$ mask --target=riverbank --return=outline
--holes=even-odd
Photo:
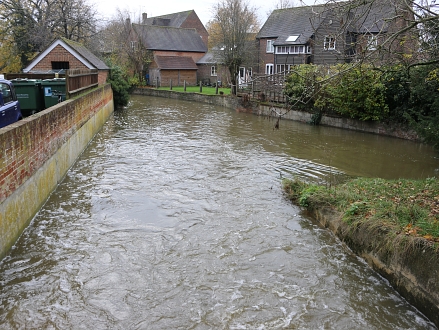
[[[285,180],[283,186],[285,192],[291,201],[301,206],[323,226],[329,229],[335,234],[354,252],[365,260],[372,268],[389,281],[392,286],[405,298],[422,312],[439,327],[439,181],[434,178],[422,180],[390,180],[357,178],[335,186],[326,187],[295,180]]]

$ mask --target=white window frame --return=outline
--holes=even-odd
[[[276,46],[275,49],[275,53],[278,54],[289,54],[290,51],[290,47],[288,46]]]
[[[368,36],[367,34],[367,49],[370,50],[376,50],[378,46],[378,40],[377,35],[373,34],[369,34]]]
[[[273,45],[275,40],[267,40],[266,47],[266,53],[274,53],[274,45]]]
[[[270,63],[267,63],[265,69],[265,74],[268,75],[273,74],[274,72],[274,64]]]
[[[336,48],[336,39],[334,35],[325,35],[324,40],[324,50],[335,50]]]
[[[287,67],[285,64],[277,64],[276,67],[276,73],[284,73]]]
[[[214,66],[211,66],[211,76],[217,76],[217,68],[214,64]]]
[[[300,45],[293,45],[291,46],[276,46],[275,49],[275,53],[278,54],[305,54],[310,53],[310,46]]]

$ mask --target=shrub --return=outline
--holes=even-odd
[[[317,98],[321,97],[320,94],[321,82],[324,76],[322,67],[307,64],[305,65],[297,65],[289,75],[286,80],[285,92],[289,99],[289,103],[298,109],[311,111],[314,108]]]
[[[386,89],[385,85],[380,80],[381,72],[374,70],[367,66],[354,66],[348,70],[343,70],[344,72],[338,75],[331,83],[325,84],[325,89],[328,98],[327,103],[336,112],[348,117],[365,121],[370,120],[379,121],[387,117],[389,112],[389,108],[387,104],[385,95]]]
[[[130,85],[127,79],[127,77],[119,66],[113,66],[110,70],[110,74],[108,78],[108,83],[110,81],[113,92],[114,104],[116,108],[119,107],[128,105],[129,97]]]

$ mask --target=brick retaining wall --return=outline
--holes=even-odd
[[[110,85],[105,85],[76,99],[66,101],[13,124],[0,129],[0,259],[4,256],[57,185],[93,137],[101,128],[113,111],[113,95]]]

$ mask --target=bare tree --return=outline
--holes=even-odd
[[[279,9],[290,8],[295,6],[295,1],[293,0],[277,0],[274,5],[275,10],[276,9]]]
[[[36,52],[41,51],[51,43],[56,37],[64,37],[71,40],[82,42],[86,41],[94,35],[96,22],[95,13],[93,7],[85,2],[85,0],[3,0],[0,14],[0,18],[5,22],[6,30],[12,37],[15,45],[15,49],[21,60],[22,66],[26,65],[28,61]]]
[[[215,27],[211,32],[211,44],[216,50],[216,57],[218,62],[224,64],[230,72],[232,88],[232,93],[236,95],[237,87],[237,77],[239,73],[239,67],[245,63],[249,63],[256,55],[256,51],[254,37],[258,30],[259,26],[256,13],[256,9],[252,7],[244,0],[222,0],[213,7],[214,15],[211,25]]]
[[[133,19],[130,18],[130,12],[118,10],[115,18],[103,27],[99,33],[99,37],[101,52],[111,59],[111,63],[116,63],[133,76],[137,76],[141,82],[143,80],[144,74],[147,70],[149,65],[152,61],[153,57],[152,51],[148,50],[138,37],[133,34],[132,23],[142,24],[142,19],[140,15]]]

